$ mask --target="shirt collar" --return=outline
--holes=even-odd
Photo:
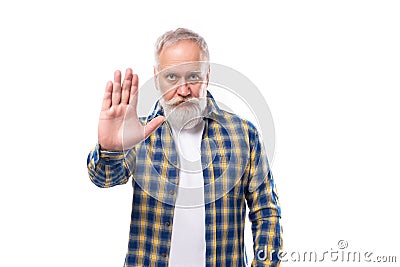
[[[218,116],[223,116],[223,114],[221,110],[217,104],[216,104],[215,100],[209,91],[207,89],[206,101],[207,99],[207,104],[205,113],[203,117],[210,118],[215,118],[215,116],[220,117]],[[150,116],[147,117],[147,122],[158,116],[164,116],[164,111],[160,103],[160,99],[159,101],[158,99],[153,110]]]

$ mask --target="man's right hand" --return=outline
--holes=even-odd
[[[118,70],[114,72],[114,82],[109,81],[106,86],[98,126],[98,142],[102,150],[113,151],[122,151],[131,148],[148,137],[154,131],[160,126],[165,119],[163,116],[156,117],[144,126],[140,122],[137,114],[138,84],[138,76],[132,73],[132,69],[127,68],[123,82],[121,86],[121,72]]]

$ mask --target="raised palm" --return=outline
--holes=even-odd
[[[106,85],[98,127],[98,139],[101,149],[111,151],[120,151],[131,148],[138,143],[145,139],[155,130],[161,125],[165,118],[161,116],[155,118],[144,126],[140,123],[137,113],[138,85],[138,79],[137,75],[132,73],[132,69],[127,68],[123,82],[121,85],[121,72],[118,70],[114,72],[114,82],[108,81]]]

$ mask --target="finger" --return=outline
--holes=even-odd
[[[114,79],[112,95],[112,105],[118,105],[120,104],[121,96],[121,72],[118,70],[114,72]]]
[[[106,110],[110,108],[111,106],[112,100],[111,100],[113,88],[113,83],[110,81],[108,81],[106,85],[105,91],[102,104],[102,110]]]
[[[122,85],[122,89],[121,104],[128,104],[129,100],[130,92],[132,81],[132,77],[133,77],[132,73],[132,69],[128,68],[127,67],[125,74],[124,80]]]
[[[136,108],[138,95],[138,76],[135,74],[134,73],[132,77],[131,90],[130,88],[129,104],[131,105],[135,108]]]
[[[165,121],[165,117],[163,116],[158,116],[150,121],[145,127],[144,133],[145,135],[145,139],[152,133]]]

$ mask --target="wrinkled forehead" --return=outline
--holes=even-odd
[[[164,73],[175,73],[179,74],[194,73],[194,72],[199,73],[205,73],[207,72],[209,67],[209,63],[205,61],[191,61],[193,62],[188,62],[175,64],[165,65],[161,65],[158,67],[157,74]]]

